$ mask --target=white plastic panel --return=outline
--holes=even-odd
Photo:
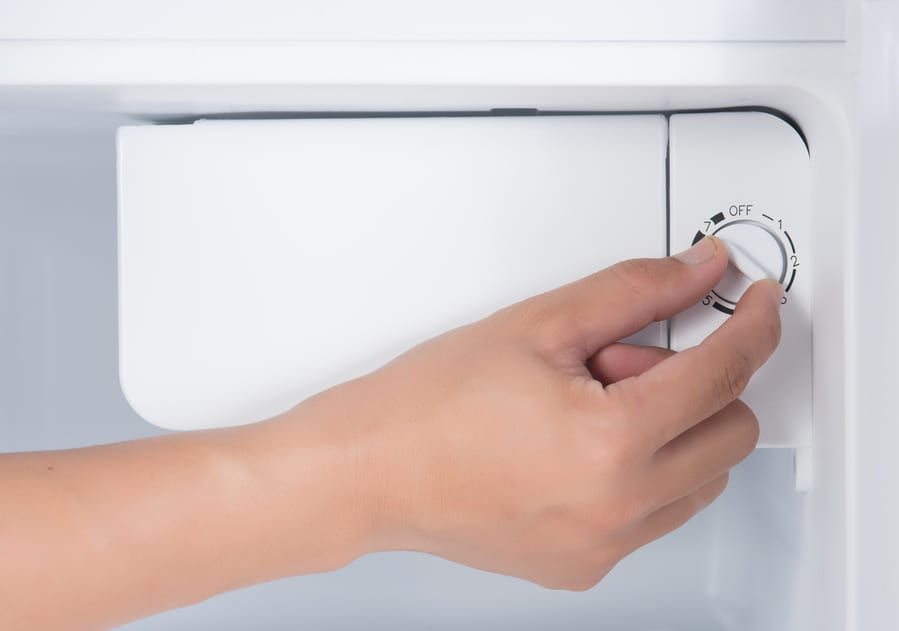
[[[631,0],[627,2],[586,0],[456,0],[448,3],[423,0],[254,0],[183,0],[123,2],[115,0],[85,0],[75,3],[62,0],[1,0],[0,38],[73,40],[88,39],[225,40],[365,40],[369,41],[410,40],[541,40],[545,41],[628,40],[703,40],[707,41],[840,40],[845,34],[845,0],[731,0],[725,3],[720,0]]]
[[[786,288],[782,316],[782,341],[774,356],[753,378],[743,397],[758,416],[761,428],[760,446],[801,446],[810,444],[812,417],[812,340],[810,244],[810,168],[808,152],[799,134],[783,120],[762,112],[674,115],[670,122],[670,224],[672,251],[680,251],[706,234],[714,234],[724,241],[733,261],[720,284],[699,304],[671,320],[671,345],[676,351],[697,344],[731,315],[738,299],[753,280],[768,277],[778,279]]]
[[[667,121],[662,116],[633,116],[431,118],[205,122],[192,125],[125,127],[119,133],[120,378],[129,401],[147,420],[165,427],[184,429],[248,422],[281,412],[310,394],[374,368],[410,346],[444,330],[481,317],[506,304],[582,276],[626,257],[665,255]],[[664,346],[664,325],[654,325],[640,340]]]

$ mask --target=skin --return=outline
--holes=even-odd
[[[550,588],[585,590],[597,584],[626,554],[680,526],[724,491],[729,470],[751,452],[758,438],[758,421],[737,396],[779,343],[781,287],[774,281],[759,281],[747,291],[732,317],[700,345],[680,353],[616,343],[651,322],[663,320],[697,302],[721,277],[728,262],[722,243],[710,237],[677,258],[627,261],[425,342],[371,374],[323,392],[274,419],[248,426],[188,433],[82,449],[2,455],[0,463],[0,629],[100,629],[203,600],[218,593],[277,578],[336,569],[371,551],[419,550],[480,569],[521,577]]]

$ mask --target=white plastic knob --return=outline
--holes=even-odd
[[[769,278],[783,282],[786,274],[787,259],[783,243],[763,224],[753,220],[739,220],[723,226],[716,234],[722,241],[728,253],[730,264],[727,271],[715,290],[720,297],[735,304],[750,285],[757,280]]]

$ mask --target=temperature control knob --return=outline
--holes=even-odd
[[[762,112],[729,112],[720,114],[673,114],[669,120],[669,250],[678,253],[707,235],[715,235],[726,247],[731,263],[719,283],[694,305],[670,319],[669,343],[676,352],[700,345],[728,321],[751,282],[768,277],[783,284],[780,346],[771,358],[753,377],[742,397],[756,414],[760,424],[760,446],[808,447],[812,440],[812,291],[815,269],[811,264],[814,209],[812,205],[811,166],[807,147],[798,131],[782,119]]]
[[[791,288],[798,265],[798,259],[792,239],[782,227],[782,222],[763,214],[761,219],[738,218],[729,221],[724,219],[724,213],[720,213],[704,222],[708,229],[698,231],[694,238],[694,243],[706,235],[714,235],[721,239],[728,253],[730,263],[723,278],[711,293],[704,299],[704,304],[731,315],[742,295],[753,282],[766,278],[774,279]]]

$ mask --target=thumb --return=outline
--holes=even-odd
[[[634,259],[622,262],[567,285],[533,298],[532,307],[539,323],[541,338],[547,340],[555,351],[577,351],[580,361],[585,361],[599,349],[636,332],[653,322],[664,320],[693,305],[715,286],[724,274],[728,259],[722,241],[709,235],[681,254],[658,259]]]

